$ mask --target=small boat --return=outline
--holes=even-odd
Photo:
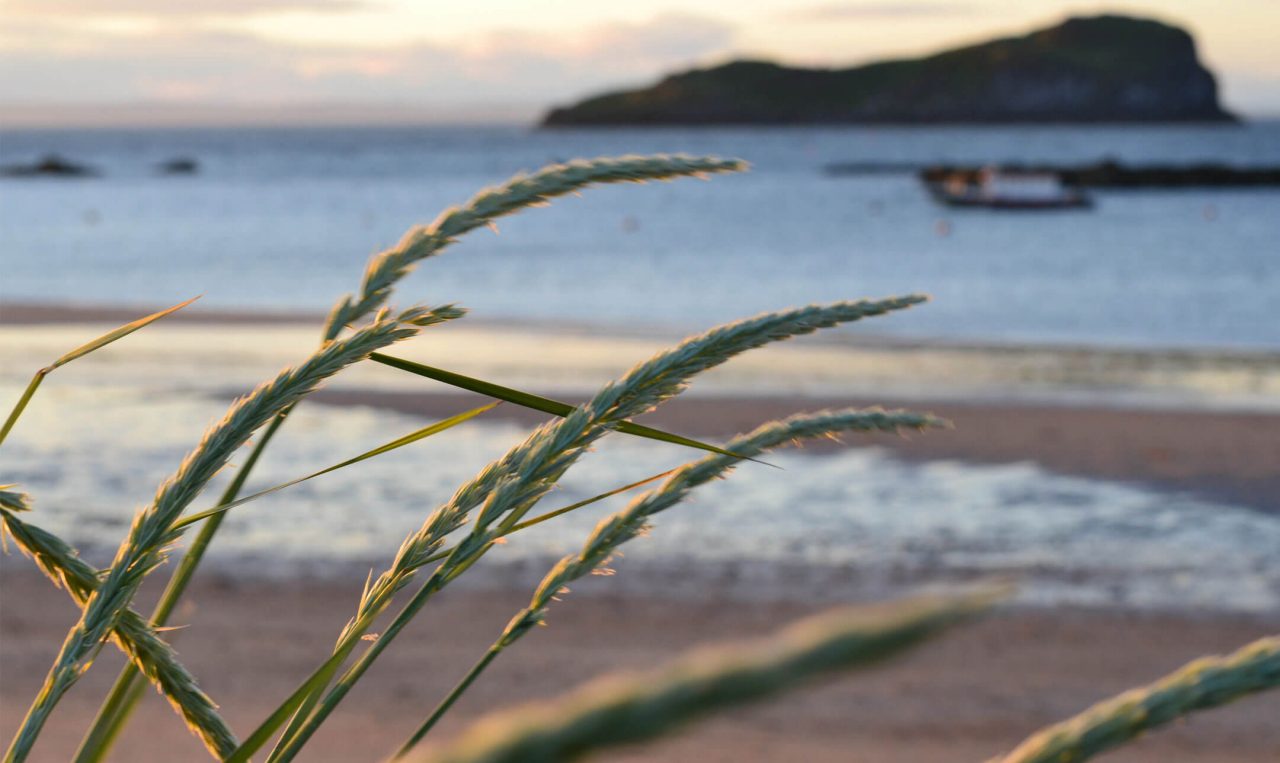
[[[1019,210],[1039,210],[1085,208],[1092,206],[1092,199],[1080,189],[1065,186],[1057,174],[1044,172],[1017,172],[987,168],[977,173],[954,173],[941,178],[931,177],[925,182],[935,199],[950,206]]]

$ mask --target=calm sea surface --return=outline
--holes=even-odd
[[[1072,162],[1112,157],[1132,162],[1280,164],[1280,122],[1240,127],[942,128],[541,131],[513,128],[9,131],[0,133],[0,163],[29,162],[50,151],[100,169],[97,179],[0,179],[0,300],[167,303],[202,292],[208,305],[324,310],[342,293],[355,289],[366,257],[486,185],[557,160],[622,153],[683,152],[741,157],[754,164],[748,175],[647,186],[601,188],[504,221],[499,235],[481,230],[425,266],[406,284],[399,301],[461,302],[483,317],[692,328],[795,303],[916,291],[932,293],[935,304],[876,323],[875,331],[912,337],[1152,346],[1280,349],[1280,189],[1101,192],[1092,211],[1015,214],[942,209],[908,173],[831,178],[821,171],[830,162],[1035,161]],[[179,155],[197,159],[201,172],[191,177],[159,177],[155,164]]]

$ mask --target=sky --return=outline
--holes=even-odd
[[[803,65],[845,66],[888,57],[910,56],[1053,24],[1070,15],[1116,12],[1152,17],[1185,27],[1197,38],[1202,59],[1217,74],[1225,105],[1246,116],[1280,117],[1280,57],[1274,50],[1280,22],[1280,0],[1138,0],[1116,4],[1054,0],[630,0],[471,0],[465,3],[436,0],[0,0],[0,125],[264,123],[317,122],[339,123],[529,121],[549,107],[610,89],[647,84],[666,72],[745,56]]]

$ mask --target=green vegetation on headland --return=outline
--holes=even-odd
[[[543,126],[920,123],[1143,122],[1219,122],[1235,120],[1219,103],[1215,78],[1198,60],[1194,40],[1185,30],[1156,21],[1113,15],[1069,19],[1058,25],[1022,36],[1001,39],[918,58],[882,62],[844,69],[808,69],[757,61],[741,61],[669,75],[652,87],[606,94],[548,112]]]

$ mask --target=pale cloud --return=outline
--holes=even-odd
[[[401,103],[419,105],[475,102],[545,104],[601,88],[649,79],[658,71],[688,64],[706,55],[721,53],[733,40],[733,27],[720,21],[688,15],[664,15],[639,23],[608,23],[555,34],[506,30],[451,42],[419,42],[397,46],[370,47],[288,43],[249,33],[178,25],[155,34],[75,35],[76,44],[55,55],[42,45],[8,45],[0,50],[0,102],[19,104],[152,101],[176,103]],[[28,23],[31,41],[54,34],[48,27]]]
[[[275,96],[289,80],[289,57],[272,45],[244,35],[206,31],[170,31],[160,35],[102,35],[78,38],[76,44],[53,54],[38,47],[10,47],[0,51],[0,100],[12,103],[59,103],[127,101],[152,99],[179,100],[190,97],[219,96],[237,100],[254,92],[256,78]]]
[[[641,60],[692,58],[730,45],[735,28],[731,24],[715,19],[687,14],[665,14],[643,23],[609,23],[592,28],[572,42],[576,56],[593,60],[607,55],[617,59]],[[536,42],[544,46],[555,41],[546,36]]]
[[[181,18],[227,17],[290,12],[328,13],[368,10],[378,5],[374,0],[8,0],[3,8],[6,14],[33,16],[55,19],[73,16],[83,19],[126,17]]]
[[[1051,23],[1080,8],[1081,0],[719,0],[684,5],[697,11],[674,12],[675,0],[631,0],[624,6],[585,0],[474,0],[442,10],[421,0],[0,0],[0,122],[13,124],[18,113],[31,125],[46,107],[106,113],[127,104],[160,101],[169,112],[203,120],[255,109],[304,108],[328,121],[345,112],[373,120],[399,113],[455,114],[477,104],[530,118],[542,109],[600,91],[649,83],[668,72],[725,60],[737,52],[803,65],[835,66],[929,52]],[[1280,114],[1280,74],[1274,54],[1275,2],[1223,3],[1219,0],[1179,0],[1179,10],[1220,79],[1230,106],[1246,113]],[[1160,16],[1164,3],[1130,12]]]
[[[783,18],[794,21],[823,22],[850,20],[889,19],[897,20],[915,18],[968,16],[978,14],[982,10],[968,2],[933,2],[926,0],[889,0],[881,2],[836,3],[792,9],[778,14]]]
[[[564,34],[555,34],[514,30],[497,30],[462,43],[457,48],[460,60],[472,73],[489,78],[513,77],[536,68],[545,76],[567,76],[578,79],[651,77],[664,68],[681,65],[727,51],[734,39],[734,26],[719,20],[686,14],[665,14],[641,23],[616,22],[597,25]]]

